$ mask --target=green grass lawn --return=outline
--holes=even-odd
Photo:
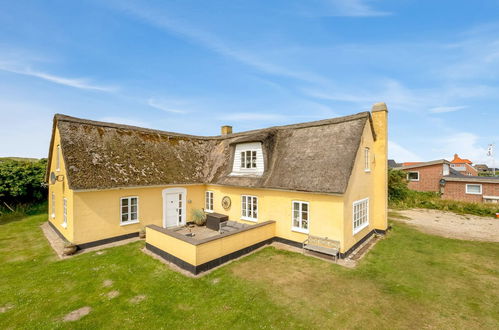
[[[143,241],[105,250],[103,254],[92,252],[61,261],[54,254],[39,227],[46,219],[46,214],[32,216],[0,218],[0,307],[11,307],[6,312],[0,313],[0,329],[21,328],[46,329],[62,328],[83,329],[108,328],[329,328],[499,328],[499,244],[460,241],[426,235],[399,223],[394,223],[392,231],[369,254],[356,269],[348,269],[310,257],[269,247],[197,279],[185,277],[141,252]],[[68,313],[84,306],[92,307],[90,314],[75,322],[63,323],[61,318]],[[138,295],[145,295],[145,299],[137,304],[129,301]],[[107,295],[111,291],[119,291],[119,295],[111,300]],[[102,285],[107,279],[114,282],[109,288]]]

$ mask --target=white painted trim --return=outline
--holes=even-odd
[[[240,219],[248,221],[257,222],[258,220],[259,211],[258,202],[258,196],[250,195],[241,195],[241,216]],[[256,210],[257,216],[256,218],[245,216],[242,215],[243,213],[243,197],[257,198],[256,199]]]
[[[60,171],[61,155],[61,148],[59,143],[56,148],[56,171],[58,172]]]
[[[212,213],[215,211],[213,210],[215,203],[214,196],[214,192],[210,190],[206,190],[204,195],[205,199],[204,207],[205,205],[204,211],[208,213]],[[211,209],[209,209],[206,207],[207,203],[207,193],[211,193],[211,197],[213,201],[212,202]]]
[[[232,172],[228,175],[235,176],[246,176],[244,175],[253,176],[261,176],[264,172],[264,164],[262,144],[261,142],[250,142],[246,143],[240,143],[235,145],[234,152]],[[255,153],[255,165],[256,167],[245,168],[241,167],[242,158],[241,157],[241,153],[246,153],[248,152]]]
[[[67,198],[63,198],[63,221],[61,225],[63,228],[67,228]]]
[[[483,196],[483,199],[490,199],[499,200],[499,196]]]
[[[368,147],[364,147],[364,171],[367,172],[371,172],[371,165],[370,148]]]
[[[358,200],[353,202],[352,207],[352,229],[353,235],[357,234],[358,233],[364,229],[369,226],[370,218],[370,207],[369,198],[363,198],[365,199]],[[354,225],[355,221],[355,206],[364,202],[367,201],[367,221],[363,224],[356,228],[355,227]]]
[[[248,217],[244,216],[241,216],[240,219],[242,220],[254,222],[258,222],[258,219]]]
[[[140,222],[139,209],[139,202],[140,204],[139,197],[137,196],[127,196],[123,197],[120,197],[119,203],[120,211],[120,226],[136,223]],[[122,219],[123,214],[122,211],[122,200],[126,199],[130,202],[128,202],[128,207],[129,209],[128,214],[132,213],[131,212],[130,207],[131,209],[131,200],[132,198],[136,198],[137,200],[137,219],[135,220],[123,222]]]
[[[176,188],[169,188],[162,190],[162,197],[163,219],[163,228],[167,228],[166,223],[166,206],[165,208],[166,196],[168,194],[177,194],[181,193],[182,195],[182,219],[180,223],[177,222],[177,226],[185,225],[186,223],[186,204],[187,188],[178,187]]]
[[[482,184],[466,184],[465,189],[465,193],[467,194],[478,195],[482,195]],[[468,186],[479,186],[480,188],[480,192],[478,193],[472,192],[468,192]]]
[[[418,171],[407,171],[407,180],[411,182],[419,182],[420,180],[420,172]],[[418,179],[410,179],[409,177],[409,173],[417,173],[418,175]]]
[[[310,203],[305,201],[295,200],[293,200],[291,204],[291,230],[297,232],[309,234],[310,224]],[[295,227],[294,224],[294,203],[307,204],[308,225],[308,229],[304,229],[300,227]],[[300,208],[300,223],[302,223],[301,212],[301,205]]]
[[[51,218],[54,219],[55,219],[55,215],[56,209],[55,211],[56,205],[55,193],[53,192],[52,191],[51,198]]]
[[[123,223],[124,222],[120,223],[120,226],[125,226],[139,223],[141,221],[137,220],[133,220],[135,221],[130,221]]]

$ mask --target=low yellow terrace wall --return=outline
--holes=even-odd
[[[270,242],[275,236],[275,221],[266,221],[239,230],[235,232],[229,232],[212,237],[200,240],[195,239],[155,225],[146,226],[146,248],[158,255],[184,269],[196,274],[214,267],[250,252],[255,249]]]
[[[162,250],[190,264],[195,265],[196,263],[196,246],[172,236],[167,235],[162,232],[157,230],[150,227],[146,227],[146,243],[152,245],[157,248]]]
[[[269,221],[261,226],[254,225],[246,230],[239,232],[197,245],[196,262],[196,266],[200,265],[221,257],[254,245],[272,238],[275,236],[275,222]]]

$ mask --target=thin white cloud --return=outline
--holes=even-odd
[[[204,30],[190,25],[183,21],[177,20],[171,17],[157,8],[148,8],[142,3],[138,6],[130,2],[115,2],[116,8],[150,25],[185,39],[193,43],[209,49],[211,51],[232,59],[265,73],[280,76],[296,79],[308,82],[323,83],[329,80],[317,74],[296,69],[288,68],[270,62],[257,55],[252,52],[236,47],[224,41],[219,37]]]
[[[393,141],[389,141],[388,148],[389,155],[389,159],[393,159],[397,162],[399,163],[411,161],[422,161],[422,158],[413,152]]]
[[[155,99],[154,98],[150,98],[147,100],[147,104],[152,107],[160,110],[166,112],[181,114],[188,113],[189,111],[182,109],[178,107],[182,105],[178,103],[184,103],[182,102],[174,101],[174,102]]]
[[[34,70],[28,67],[20,68],[13,67],[0,62],[0,70],[7,72],[33,77],[47,81],[57,84],[80,89],[101,91],[102,92],[113,92],[117,90],[117,87],[110,86],[106,86],[98,85],[94,84],[85,78],[68,78]]]
[[[434,113],[445,113],[458,111],[464,109],[468,107],[466,106],[439,106],[441,107],[436,107],[429,109],[429,112]]]
[[[487,143],[481,143],[481,137],[475,134],[467,132],[459,132],[457,133],[451,134],[441,138],[433,139],[432,144],[434,145],[433,152],[440,155],[449,160],[452,159],[454,154],[457,153],[462,158],[470,159],[473,163],[486,163],[491,166],[491,159],[488,159],[487,154]]]

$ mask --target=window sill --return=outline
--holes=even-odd
[[[369,173],[372,171],[370,169],[368,170],[365,169],[364,171],[365,173]]]
[[[242,217],[239,219],[253,222],[257,222],[258,220],[257,218],[243,217]]]
[[[53,219],[55,219],[55,215],[53,212],[51,215],[52,220]]]
[[[464,194],[475,195],[482,195],[481,191],[480,193],[473,193],[467,192]]]
[[[205,209],[204,211],[207,213],[214,213],[214,211],[212,210]]]
[[[292,227],[291,231],[292,230],[294,232],[296,232],[305,234],[309,234],[309,230],[308,229],[304,229],[300,228]]]
[[[67,229],[67,223],[61,223],[61,227],[64,227],[62,228]]]
[[[132,221],[122,222],[121,221],[120,226],[125,226],[139,223],[141,221],[137,220],[134,220],[136,221]]]
[[[353,230],[353,235],[357,234],[369,226],[369,223],[368,222],[364,224],[360,226],[360,227]]]

